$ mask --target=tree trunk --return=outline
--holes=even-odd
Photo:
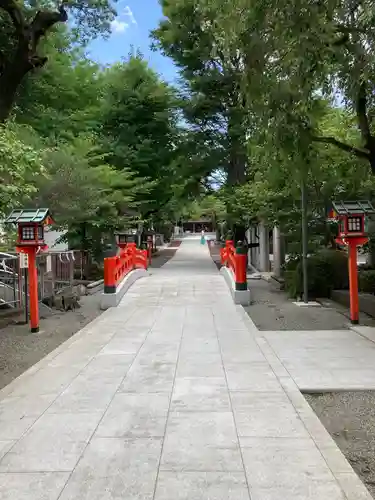
[[[367,148],[369,152],[368,159],[369,161],[372,174],[375,175],[375,137],[373,136],[371,136],[366,144],[366,148]]]
[[[20,42],[13,60],[7,63],[4,67],[0,77],[0,123],[4,123],[9,117],[16,98],[18,88],[26,74],[33,68],[25,56],[28,50],[24,43]]]
[[[240,223],[238,224],[234,224],[233,229],[235,243],[238,243],[236,242],[240,241],[244,242],[246,239],[246,232],[247,228],[243,225]]]
[[[36,13],[33,19],[29,22],[24,15],[20,6],[15,0],[0,0],[0,9],[8,13],[13,23],[17,45],[14,53],[10,58],[5,60],[0,67],[0,123],[4,123],[8,118],[11,112],[19,86],[27,73],[34,69],[42,67],[46,64],[47,58],[38,55],[37,50],[40,41],[55,24],[61,22],[66,22],[68,17],[63,5],[56,11],[41,10]]]
[[[0,78],[0,123],[4,123],[10,115],[12,108],[16,95],[16,87],[13,87],[13,89],[10,89],[6,80],[2,75]]]
[[[369,238],[368,247],[367,264],[373,268],[375,268],[375,218],[373,217],[369,217],[368,223],[369,227]]]

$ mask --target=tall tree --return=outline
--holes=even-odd
[[[373,3],[366,0],[329,0],[325,2],[312,2],[301,0],[297,3],[284,0],[273,0],[266,2],[256,0],[249,5],[246,0],[204,0],[209,11],[214,3],[217,13],[215,27],[216,37],[229,47],[236,44],[245,55],[246,91],[253,95],[258,91],[260,106],[270,111],[268,119],[273,111],[271,103],[281,104],[282,112],[298,104],[301,112],[306,100],[323,95],[335,103],[339,99],[349,112],[354,113],[359,134],[352,142],[345,142],[338,136],[320,134],[311,129],[311,141],[329,144],[366,162],[375,174],[375,132],[373,122],[375,103],[375,61],[374,56],[375,40]]]
[[[108,33],[110,22],[114,17],[115,11],[108,0],[94,0],[80,1],[71,0],[63,1],[55,10],[42,3],[22,3],[15,0],[0,0],[0,123],[5,122],[10,114],[20,85],[28,73],[45,66],[48,56],[40,50],[44,38],[61,23],[65,23],[68,19],[68,12],[72,12],[72,21],[79,33],[81,40],[90,38],[100,33]]]
[[[166,55],[172,58],[179,68],[184,81],[185,99],[184,114],[192,129],[196,131],[197,137],[210,160],[203,162],[203,174],[207,175],[214,170],[222,167],[226,171],[228,184],[233,185],[244,182],[247,162],[246,147],[246,137],[247,123],[243,95],[240,90],[242,78],[242,64],[241,55],[238,50],[224,47],[214,35],[215,6],[211,9],[201,10],[204,2],[191,0],[180,1],[161,0],[165,18],[153,33],[155,44]]]
[[[60,29],[58,33],[51,34],[44,49],[49,57],[49,63],[39,70],[30,74],[21,84],[14,108],[15,121],[32,126],[41,136],[55,143],[63,140],[71,140],[83,132],[87,133],[93,130],[97,113],[104,92],[102,73],[97,65],[85,57],[84,49],[73,44],[71,35],[64,29]]]
[[[109,69],[106,75],[106,93],[100,113],[99,130],[103,149],[109,161],[119,172],[128,169],[138,177],[153,183],[147,195],[140,194],[137,198],[142,218],[146,219],[160,211],[174,195],[174,185],[179,179],[179,131],[177,125],[177,101],[174,90],[159,79],[156,73],[151,70],[141,56],[136,56]]]

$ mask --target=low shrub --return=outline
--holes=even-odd
[[[296,269],[301,259],[301,257],[302,256],[293,254],[294,255],[290,255],[288,259],[285,263],[283,267],[285,273],[287,273]]]
[[[323,250],[310,256],[307,261],[308,287],[309,299],[315,299],[321,297],[330,297],[331,293],[333,289],[348,289],[348,271],[347,254],[343,252],[335,250]],[[300,260],[294,270],[286,270],[284,275],[285,279],[285,287],[291,297],[298,298],[303,296],[303,284],[302,261]]]
[[[366,293],[375,294],[375,270],[361,270],[358,275],[358,287],[360,292]]]

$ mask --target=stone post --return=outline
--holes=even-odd
[[[269,232],[267,227],[263,223],[259,223],[259,243],[260,245],[259,250],[260,254],[259,270],[265,272],[269,272]]]
[[[276,277],[280,277],[281,273],[281,266],[283,263],[283,257],[281,236],[280,229],[277,225],[273,229],[273,272]]]

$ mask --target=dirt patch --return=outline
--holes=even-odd
[[[304,394],[305,397],[353,468],[369,490],[373,498],[375,498],[375,391],[352,391],[350,392],[342,392],[318,394]]]
[[[179,247],[181,245],[182,241],[180,240],[172,240],[168,245],[168,247]]]
[[[40,320],[40,332],[32,334],[29,330],[29,326],[24,324],[16,324],[15,321],[23,321],[23,315],[13,318],[11,323],[0,329],[0,387],[1,389],[77,332],[102,313],[99,308],[100,298],[100,293],[88,296],[83,296],[80,301],[81,307],[75,311],[61,312],[57,311],[51,316]]]

